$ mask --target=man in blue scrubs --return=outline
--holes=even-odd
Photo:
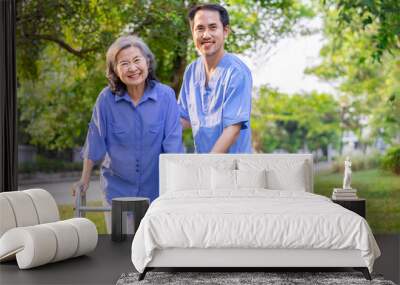
[[[229,17],[226,9],[219,5],[213,4],[204,4],[193,7],[189,13],[189,18],[194,44],[201,56],[187,67],[185,72],[179,100],[179,105],[182,127],[192,129],[196,153],[251,153],[251,146],[250,115],[251,111],[252,76],[247,66],[235,55],[225,52],[224,47],[224,42],[229,33]]]

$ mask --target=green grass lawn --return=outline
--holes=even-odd
[[[106,227],[104,216],[104,212],[88,212],[86,216],[86,218],[91,219],[89,220],[93,221],[97,228],[98,233],[101,234],[107,234]],[[74,216],[73,206],[71,205],[58,205],[61,220],[73,218]],[[102,201],[97,201],[99,202],[93,202],[86,204],[89,206],[102,206]]]
[[[352,172],[352,187],[358,190],[357,195],[361,198],[365,198],[367,206],[367,220],[374,233],[400,233],[400,177],[388,172],[376,169]],[[338,188],[342,187],[342,183],[343,175],[336,173],[332,174],[326,173],[321,173],[316,175],[315,179],[314,192],[325,196],[330,197],[334,187]]]

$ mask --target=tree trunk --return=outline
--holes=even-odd
[[[183,77],[184,72],[187,64],[186,57],[186,53],[183,55],[178,55],[175,60],[174,63],[174,70],[172,78],[172,88],[174,89],[177,99],[179,96],[179,94]]]

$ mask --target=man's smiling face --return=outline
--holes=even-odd
[[[196,49],[205,57],[211,57],[219,54],[224,52],[224,42],[225,38],[228,34],[228,26],[224,27],[220,19],[219,11],[207,10],[199,10],[195,15],[193,20],[192,31],[193,38]]]

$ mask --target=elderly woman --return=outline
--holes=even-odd
[[[82,175],[80,180],[75,187],[80,187],[84,191],[88,190],[92,168],[95,163],[102,162],[100,183],[105,195],[105,200],[109,205],[113,197],[136,196],[148,197],[152,201],[159,196],[158,182],[159,184],[158,165],[159,153],[182,153],[182,131],[179,119],[179,113],[173,89],[157,81],[155,75],[155,63],[154,56],[146,44],[136,36],[124,36],[117,39],[110,47],[107,52],[107,77],[110,85],[103,89],[98,97],[94,107],[85,144],[82,153],[84,159]]]

